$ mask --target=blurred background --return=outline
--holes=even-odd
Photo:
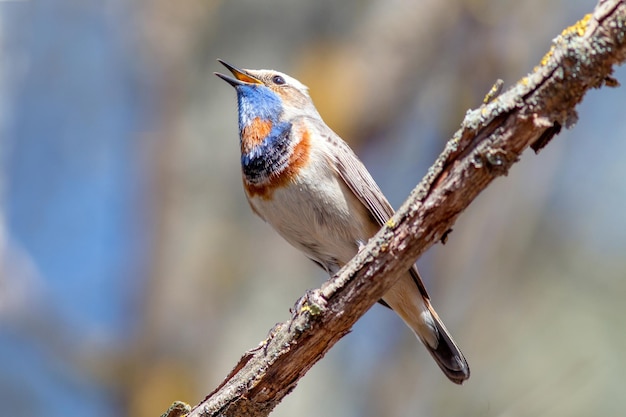
[[[235,92],[211,73],[223,70],[216,57],[245,68],[274,68],[289,73],[308,85],[323,118],[358,152],[395,208],[404,201],[459,125],[467,109],[476,107],[498,77],[509,86],[533,69],[560,31],[594,9],[594,0],[345,0],[121,1],[1,1],[0,7],[0,403],[6,416],[159,416],[174,399],[196,404],[221,381],[245,351],[264,339],[272,325],[289,318],[289,308],[306,289],[320,286],[325,274],[284,242],[248,208],[241,185]],[[529,151],[510,173],[490,186],[459,219],[446,246],[436,245],[418,263],[438,310],[470,362],[473,377],[461,388],[447,380],[404,324],[386,309],[376,305],[275,410],[274,416],[560,416],[621,415],[626,407],[622,381],[626,370],[626,158],[625,87],[591,91],[579,107],[580,121],[536,156]],[[615,74],[625,84],[626,67]]]

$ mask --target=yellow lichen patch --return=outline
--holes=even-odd
[[[587,14],[580,20],[573,25],[563,30],[561,35],[566,36],[574,33],[579,36],[583,36],[587,28],[588,23],[592,16],[592,14]]]
[[[573,25],[568,27],[563,30],[560,36],[563,37],[567,37],[572,35],[583,36],[586,31],[589,22],[592,16],[591,14],[587,14],[580,20]],[[543,57],[540,62],[540,66],[545,66],[553,55],[555,47],[554,48],[554,44],[547,53]],[[559,38],[554,42],[558,43],[563,39]],[[535,71],[538,69],[535,67]]]
[[[547,65],[548,62],[551,57],[552,57],[554,49],[554,46],[550,48],[550,49],[542,58],[540,62],[540,65],[543,66]]]
[[[311,303],[305,305],[301,308],[301,312],[305,312],[309,313],[310,316],[315,317],[321,314],[322,312],[322,307],[316,304]]]
[[[504,84],[503,80],[499,79],[493,84],[493,85],[489,91],[485,96],[483,99],[483,104],[487,104],[493,101],[500,93]]]

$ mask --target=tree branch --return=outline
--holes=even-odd
[[[353,325],[381,297],[426,249],[446,236],[458,216],[485,187],[498,176],[505,175],[524,150],[531,146],[538,153],[562,127],[570,127],[577,119],[575,108],[589,89],[604,86],[618,86],[617,81],[611,78],[612,67],[626,60],[626,0],[601,0],[593,13],[565,30],[554,40],[551,48],[534,71],[504,93],[475,110],[468,111],[461,126],[424,178],[400,209],[354,259],[319,289],[309,292],[297,301],[290,320],[274,326],[267,339],[256,348],[246,352],[232,371],[218,387],[190,412],[189,416],[219,416],[256,417],[268,415],[284,396],[294,389],[298,381]]]

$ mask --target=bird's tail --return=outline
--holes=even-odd
[[[416,333],[441,369],[451,381],[458,384],[462,384],[470,375],[470,371],[469,366],[464,356],[454,341],[436,312],[426,299],[427,307],[431,317],[433,326],[430,330],[436,334],[436,342],[432,343],[424,338],[418,333]]]
[[[430,303],[428,295],[415,268],[413,268],[410,275],[402,278],[383,298],[384,303],[394,310],[406,323],[423,343],[445,375],[454,383],[461,384],[470,376],[469,366],[464,356],[454,341],[436,312]]]

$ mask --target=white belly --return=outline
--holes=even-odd
[[[256,197],[250,199],[251,204],[261,217],[292,245],[302,251],[309,257],[319,263],[330,272],[334,272],[350,260],[357,252],[360,245],[364,243],[376,232],[377,228],[372,222],[367,210],[339,177],[334,175],[330,168],[322,167],[317,169],[302,170],[295,181],[287,186],[276,189],[269,200]]]

